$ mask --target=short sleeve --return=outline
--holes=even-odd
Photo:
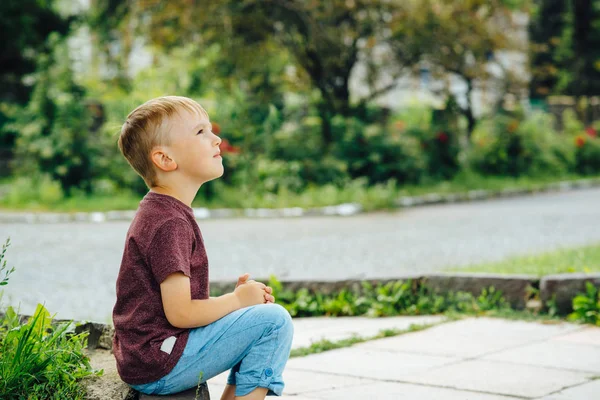
[[[190,268],[194,237],[194,231],[187,220],[177,218],[169,220],[160,226],[150,244],[148,251],[148,260],[149,266],[156,280],[160,285],[169,275],[180,271],[190,278]]]

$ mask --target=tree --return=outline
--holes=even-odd
[[[318,108],[322,123],[322,138],[326,147],[332,143],[331,119],[337,114],[347,116],[352,114],[355,105],[364,106],[367,101],[383,91],[376,92],[364,99],[358,99],[356,105],[351,103],[349,87],[350,76],[354,67],[361,57],[369,58],[369,54],[377,40],[385,37],[385,30],[395,6],[385,0],[334,0],[326,2],[293,0],[216,0],[203,5],[185,0],[168,1],[150,0],[144,2],[145,7],[136,7],[142,29],[155,47],[162,49],[171,49],[186,43],[194,43],[201,47],[208,47],[218,42],[223,48],[222,68],[226,74],[250,85],[254,92],[265,94],[265,99],[277,99],[279,88],[275,85],[284,79],[282,70],[273,75],[264,69],[266,61],[276,57],[288,57],[294,65],[300,80],[306,79],[320,94],[320,104]]]
[[[0,36],[4,39],[0,45],[0,100],[15,102],[21,104],[26,103],[31,89],[23,83],[22,77],[35,71],[37,54],[48,50],[46,39],[51,32],[67,33],[71,20],[62,18],[54,9],[54,1],[22,0],[3,0],[0,4]]]
[[[525,52],[524,42],[515,37],[514,11],[527,6],[525,2],[517,1],[487,0],[407,0],[402,3],[392,22],[393,35],[390,43],[399,63],[408,66],[416,65],[420,61],[430,65],[434,75],[443,78],[451,73],[463,79],[466,84],[466,105],[461,107],[461,112],[467,118],[469,135],[476,125],[476,118],[473,112],[472,94],[476,81],[486,81],[491,77],[489,65],[494,64],[503,71],[505,81],[501,86],[503,90],[510,90],[512,86],[505,83],[514,82],[518,87],[520,82],[494,55],[501,51]]]
[[[600,0],[572,0],[567,2],[566,12],[564,14],[564,24],[559,44],[556,49],[556,58],[561,66],[556,91],[578,97],[596,95],[600,94]]]
[[[137,2],[131,0],[91,0],[89,10],[87,14],[87,22],[91,32],[92,52],[92,76],[104,75],[109,80],[123,88],[127,88],[129,83],[129,58],[133,48],[133,44],[136,32],[133,16]],[[104,74],[99,73],[102,67]]]
[[[530,41],[531,41],[530,60],[531,67],[530,96],[533,98],[543,98],[553,93],[559,78],[560,66],[556,58],[556,50],[560,43],[562,34],[565,24],[565,20],[564,15],[567,8],[567,0],[538,0],[531,16],[529,27]]]
[[[92,174],[91,170],[92,152],[89,137],[92,120],[85,103],[85,91],[73,81],[71,63],[66,42],[56,35],[51,35],[48,41],[52,50],[47,54],[40,55],[38,61],[38,70],[35,76],[35,86],[30,102],[18,115],[15,122],[8,125],[9,129],[19,132],[16,141],[14,169],[18,174],[31,177],[41,174],[48,174],[52,179],[60,182],[64,192],[69,194],[72,188],[79,188],[91,193]]]
[[[51,32],[67,34],[72,19],[60,16],[55,9],[53,0],[42,1],[36,0],[2,0],[0,4],[0,35],[3,39],[0,45],[0,104],[22,106],[28,101],[31,91],[31,86],[24,83],[23,78],[35,71],[37,54],[48,51],[46,39]],[[1,163],[12,156],[12,151],[17,133],[12,131],[1,128],[13,119],[8,107],[0,107],[0,174],[10,172]]]

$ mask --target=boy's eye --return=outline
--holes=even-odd
[[[203,133],[204,130],[202,129],[200,129],[197,134],[199,134]]]

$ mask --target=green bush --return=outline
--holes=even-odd
[[[333,119],[334,134],[340,138],[336,143],[335,155],[347,163],[349,175],[353,178],[366,177],[370,184],[386,182],[392,179],[400,184],[409,183],[418,183],[425,176],[427,169],[427,160],[418,141],[412,137],[395,132],[388,132],[385,127],[378,124],[366,124],[357,118],[343,118],[338,116]]]
[[[413,106],[394,115],[391,119],[389,129],[402,135],[406,135],[415,138],[419,143],[427,161],[427,176],[436,180],[450,179],[459,171],[460,137],[461,131],[458,123],[457,114],[453,113],[452,104],[448,104],[447,108],[443,110],[433,110],[429,107]]]
[[[574,298],[572,303],[573,307],[573,312],[568,316],[569,320],[592,324],[600,327],[600,289],[596,287],[590,282],[586,282],[586,292],[578,295]]]
[[[553,130],[551,116],[540,113],[535,113],[523,120],[517,117],[508,115],[499,115],[478,125],[471,138],[471,149],[468,156],[470,165],[481,174],[488,175],[520,176],[524,175],[535,176],[553,175],[558,176],[567,174],[575,168],[575,148],[573,142],[564,138]]]
[[[375,317],[406,315],[420,315],[437,314],[445,312],[478,313],[494,310],[509,310],[509,305],[502,296],[502,292],[496,290],[492,287],[483,290],[481,294],[476,297],[469,293],[463,292],[449,293],[442,295],[434,292],[425,284],[410,280],[391,282],[374,286],[367,282],[363,282],[360,290],[343,289],[339,292],[328,294],[316,293],[304,288],[295,292],[284,289],[282,285],[273,275],[267,284],[272,287],[277,302],[287,309],[292,317],[326,316],[354,316],[363,315]]]
[[[575,142],[577,147],[576,154],[576,172],[583,175],[594,175],[600,173],[600,138],[582,134],[575,137]]]

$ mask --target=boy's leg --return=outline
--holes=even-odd
[[[191,330],[186,348],[175,369],[164,378],[165,382],[158,394],[170,394],[190,388],[215,376],[231,368],[228,384],[235,385],[236,396],[246,396],[259,387],[269,388],[274,393],[280,395],[283,388],[281,374],[289,356],[293,331],[293,326],[288,312],[281,306],[274,304],[266,304],[246,308],[236,311],[207,326]]]
[[[238,364],[232,369],[228,379],[228,384],[236,384],[236,398],[247,398],[243,396],[252,395],[246,399],[260,398],[261,391],[254,391],[258,388],[267,388],[270,394],[281,395],[284,386],[282,374],[290,353],[293,334],[293,325],[289,314],[282,306],[275,304],[267,304],[256,309],[242,317],[240,326],[246,323],[255,324],[259,323],[263,324],[262,334],[254,341]]]
[[[221,400],[235,400],[235,385],[233,385],[227,384],[220,399]]]
[[[235,399],[238,400],[264,400],[267,394],[268,390],[268,389],[260,387],[258,387],[249,394],[244,396],[236,396]]]

